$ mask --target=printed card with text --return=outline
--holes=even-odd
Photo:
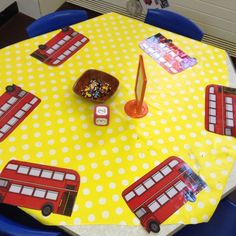
[[[173,40],[168,39],[164,36],[162,34],[158,33],[158,34],[152,36],[140,42],[139,46],[149,55],[161,66],[170,73],[175,74],[185,70],[197,64],[197,62],[196,58],[191,57],[184,52],[171,41]]]

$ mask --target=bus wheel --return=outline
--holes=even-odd
[[[41,50],[44,50],[48,47],[46,45],[42,45],[42,44],[37,47]]]
[[[45,216],[49,216],[53,210],[52,206],[50,205],[45,205],[44,207],[43,205],[42,211],[42,215]]]
[[[160,231],[160,227],[158,223],[155,221],[150,221],[149,223],[149,227],[150,231],[155,232],[153,233],[158,233]]]
[[[6,91],[9,92],[9,93],[14,91],[16,86],[14,85],[9,85],[6,87]]]

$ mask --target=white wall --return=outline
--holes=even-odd
[[[53,12],[62,5],[65,1],[66,0],[17,0],[18,8],[19,6],[19,11],[31,17],[36,19],[43,15]]]
[[[0,0],[0,12],[4,10],[15,1],[13,0]]]
[[[104,2],[106,2],[114,4],[122,7],[126,7],[126,4],[128,0],[104,0]]]
[[[192,1],[186,0],[169,0],[170,5],[169,9],[173,9],[173,10],[182,14],[191,19],[199,25],[207,34],[227,40],[236,43],[236,0],[190,0]]]
[[[17,0],[18,7],[20,12],[31,17],[36,19],[40,17],[41,14],[39,5],[39,1],[37,0]]]
[[[66,0],[40,0],[39,2],[41,11],[41,15],[45,15],[51,12],[53,12],[61,6],[65,1]]]
[[[169,0],[170,7],[168,9],[173,10],[180,13],[185,16],[191,19],[199,25],[203,29],[206,34],[214,36],[231,42],[236,43],[236,0]],[[127,0],[95,0],[91,1],[87,0],[77,0],[68,2],[75,2],[79,5],[84,2],[91,2],[91,5],[93,5],[93,2],[98,4],[100,2],[106,3],[111,3],[125,8],[126,6]],[[145,14],[145,8],[144,11]]]

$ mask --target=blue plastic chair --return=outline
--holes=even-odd
[[[53,226],[47,226],[42,224],[24,212],[18,208],[17,207],[5,204],[0,204],[0,235],[3,236],[62,236],[69,235],[57,227]]]
[[[175,12],[163,9],[149,9],[146,16],[145,21],[145,23],[164,29],[184,36],[200,41],[203,37],[204,33],[198,25],[197,25],[189,19]]]
[[[33,37],[49,32],[77,23],[84,21],[88,19],[87,12],[84,10],[64,10],[60,11],[57,11],[41,17],[35,21],[26,28],[27,33],[30,38]]]
[[[17,223],[6,217],[2,215],[0,215],[0,235],[9,236],[59,236],[62,234],[59,232],[53,232],[42,230],[31,228]]]
[[[190,225],[186,226],[181,230],[173,236],[175,236],[207,236],[212,236],[210,235],[219,236],[234,236],[236,233],[236,204],[228,198],[224,198],[219,204],[215,212],[212,217],[208,223],[203,223],[194,225]]]

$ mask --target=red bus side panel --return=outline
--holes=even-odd
[[[39,98],[32,94],[23,90],[20,87],[13,84],[6,87],[6,92],[2,95],[0,97],[0,142],[1,142],[20,124],[38,105],[41,101]]]
[[[60,32],[47,42],[43,45],[40,45],[38,49],[31,54],[33,57],[49,65],[56,66],[60,65],[68,59],[80,49],[87,43],[89,42],[89,39],[83,35],[75,31],[70,27],[65,27],[67,28],[63,28],[61,32]]]
[[[73,208],[78,192],[80,181],[80,176],[76,171],[69,169],[32,163],[21,161],[11,160],[5,166],[0,175],[0,202],[17,206],[38,210],[42,210],[42,215],[47,216],[52,212],[68,216],[72,215]]]
[[[236,88],[224,87],[225,86],[211,84],[206,87],[205,98],[205,129],[211,132],[223,135],[232,136],[236,137]]]
[[[122,195],[130,210],[140,219],[141,223],[149,233],[149,222],[155,222],[159,225],[163,222],[188,201],[192,202],[196,201],[196,196],[202,189],[206,187],[206,183],[180,158],[172,156],[150,171],[138,180],[123,191]]]

